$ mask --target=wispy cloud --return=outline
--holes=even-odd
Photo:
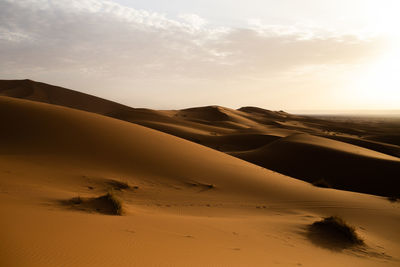
[[[130,8],[107,0],[60,0],[56,1],[34,0],[2,0],[0,4],[0,77],[13,78],[13,75],[39,78],[51,72],[56,77],[69,74],[79,85],[79,80],[92,79],[94,84],[103,84],[108,79],[130,81],[126,86],[130,86],[141,80],[153,79],[153,86],[164,86],[167,81],[174,80],[174,86],[181,86],[176,81],[182,79],[182,88],[197,80],[210,80],[209,87],[216,87],[218,82],[249,77],[263,79],[267,76],[300,71],[305,75],[315,72],[314,66],[326,66],[358,64],[373,56],[379,50],[380,42],[378,38],[366,40],[350,34],[342,34],[332,31],[328,32],[312,27],[301,25],[286,26],[264,24],[258,20],[249,20],[248,27],[238,28],[215,27],[196,14],[183,14],[177,19],[171,19],[161,14]]]

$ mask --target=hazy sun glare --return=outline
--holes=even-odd
[[[391,0],[381,1],[371,0],[366,2],[366,6],[364,15],[369,29],[375,31],[376,33],[385,35],[390,38],[398,39],[400,36],[399,26],[400,22],[399,12],[400,8],[400,1],[396,0]]]
[[[385,53],[384,55],[371,64],[361,68],[359,75],[356,75],[354,82],[350,84],[349,90],[354,90],[355,94],[354,97],[358,99],[361,103],[366,105],[370,108],[381,108],[396,109],[400,107],[400,77],[399,75],[400,49],[394,48]]]
[[[382,54],[373,61],[368,64],[361,66],[351,81],[346,85],[347,91],[355,101],[366,108],[377,109],[396,109],[400,108],[400,77],[399,73],[400,65],[400,30],[399,32],[400,18],[398,12],[400,9],[400,1],[372,1],[367,1],[362,15],[368,20],[368,30],[373,34],[383,36],[387,41],[386,47],[383,49]]]

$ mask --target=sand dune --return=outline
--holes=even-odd
[[[325,266],[351,265],[356,266],[397,266],[400,251],[398,225],[400,217],[399,206],[379,197],[315,187],[303,182],[265,169],[206,147],[138,125],[95,114],[47,104],[0,96],[0,122],[2,126],[0,133],[0,210],[4,216],[0,223],[1,242],[0,259],[2,266],[185,266],[253,266],[286,265],[321,266],[321,257]],[[366,245],[359,248],[346,248],[338,253],[317,240],[308,238],[307,226],[322,217],[337,214],[356,227]],[[109,215],[110,208],[102,196],[110,190],[119,198],[124,210],[124,216]],[[64,205],[65,201],[72,201],[72,206]],[[75,200],[78,196],[83,199],[81,204]]]
[[[399,158],[400,158],[400,151],[399,146],[392,144],[384,143],[375,141],[349,137],[343,136],[334,136],[330,135],[332,136],[325,136],[325,137],[355,145],[369,149]]]
[[[68,107],[106,115],[107,114],[111,114],[117,112],[123,112],[127,110],[132,110],[132,108],[110,101],[101,98],[75,91],[61,87],[51,85],[30,80],[0,80],[0,95],[24,99],[36,101]]]
[[[260,168],[220,152],[150,129],[137,125],[116,120],[102,116],[51,105],[1,97],[0,114],[3,125],[9,125],[0,134],[2,144],[0,152],[5,156],[16,155],[51,156],[57,158],[74,161],[79,159],[76,164],[95,164],[97,169],[107,168],[139,173],[146,176],[162,177],[163,181],[169,179],[185,184],[191,179],[195,180],[200,179],[202,183],[213,184],[218,188],[218,181],[226,182],[225,189],[231,188],[232,193],[238,191],[245,195],[248,187],[248,193],[253,197],[261,197],[256,194],[260,185],[269,181],[256,175],[252,183],[252,178],[234,179],[227,174],[235,173],[237,168],[241,169],[247,165],[250,172],[264,173]],[[293,179],[285,178],[281,175],[270,172],[272,176],[276,176],[280,180],[284,179],[292,185]],[[260,194],[264,198],[264,189]],[[277,194],[271,191],[272,196]],[[208,159],[209,154],[214,155]],[[105,165],[97,165],[101,162]],[[242,172],[242,176],[248,176]],[[156,163],[157,168],[153,168]],[[192,155],[196,155],[195,159]]]
[[[374,120],[340,117],[308,117],[292,115],[282,111],[276,112],[254,107],[245,107],[235,110],[218,106],[212,106],[165,111],[131,108],[109,101],[63,88],[27,80],[19,81],[0,81],[0,94],[84,110],[138,124],[225,152],[251,162],[309,182],[324,180],[329,182],[331,187],[386,196],[400,195],[395,177],[400,173],[397,160],[400,154],[400,147],[393,142],[390,144],[371,140],[387,139],[386,136],[396,136],[395,128],[400,126],[396,120]],[[292,134],[308,133],[308,141],[320,140],[312,143],[293,141]],[[312,136],[318,136],[340,141],[331,143],[326,147],[328,141]],[[382,158],[382,153],[393,157]],[[367,182],[359,185],[360,178]],[[381,181],[379,186],[374,186],[377,180]],[[286,138],[271,145],[280,138]],[[334,171],[330,171],[334,165]]]
[[[325,183],[325,186],[354,191],[380,195],[394,196],[399,194],[399,183],[398,179],[400,171],[400,159],[395,157],[353,145],[320,137],[303,134],[296,134],[294,135],[280,139],[261,148],[249,151],[234,153],[232,154],[238,157],[273,170],[310,182]]]

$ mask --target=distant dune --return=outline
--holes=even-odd
[[[36,101],[52,104],[88,111],[105,115],[118,111],[131,110],[131,108],[113,102],[93,96],[68,89],[43,83],[37,82],[30,80],[2,80],[0,83],[0,95]]]
[[[400,121],[395,120],[374,121],[369,123],[365,118],[358,120],[353,117],[346,119],[342,117],[338,119],[327,117],[325,119],[293,115],[282,111],[271,111],[255,107],[245,107],[235,110],[218,106],[210,106],[167,111],[160,111],[128,107],[114,102],[63,88],[27,80],[16,80],[12,81],[2,80],[0,84],[0,95],[20,98],[48,103],[91,112],[138,124],[201,144],[213,148],[259,165],[308,182],[314,183],[324,179],[333,188],[386,196],[400,196],[400,183],[397,178],[400,173],[399,159],[400,151],[397,141],[400,135],[396,128],[400,126]],[[314,142],[296,142],[291,135],[304,133],[303,138],[316,141]],[[330,141],[322,138],[334,139],[341,142]],[[374,182],[379,180],[379,186]]]
[[[347,190],[389,196],[394,196],[399,194],[400,181],[399,182],[400,164],[400,158],[395,157],[346,143],[320,137],[304,134],[295,134],[278,140],[255,150],[233,153],[231,154],[261,166],[275,170],[281,173],[307,181],[312,182],[324,182],[325,186]]]
[[[322,188],[261,167],[231,156],[220,151],[252,156],[270,152],[277,168],[282,166],[301,175],[312,167],[316,173],[328,174],[329,182],[342,183],[344,178],[356,180],[346,190],[373,190],[369,183],[376,185],[374,194],[395,193],[394,175],[389,176],[390,167],[396,174],[399,161],[397,157],[338,141],[316,136],[310,133],[321,131],[308,125],[307,118],[250,108],[236,110],[215,106],[173,111],[156,111],[123,107],[115,103],[69,91],[69,100],[58,98],[52,88],[45,86],[50,93],[39,94],[41,84],[29,81],[34,85],[30,94],[15,94],[19,89],[0,90],[4,96],[0,96],[0,211],[3,215],[0,221],[0,266],[247,266],[321,266],[321,258],[324,266],[397,266],[400,259],[400,234],[398,230],[400,218],[398,203],[379,196]],[[356,245],[338,246],[332,236],[313,231],[310,226],[327,216],[339,216],[352,226],[363,242]],[[344,172],[350,165],[365,170],[365,180]],[[369,172],[383,175],[375,179]],[[103,116],[111,113],[120,119]],[[203,146],[178,137],[184,137]],[[96,107],[91,109],[92,98]]]

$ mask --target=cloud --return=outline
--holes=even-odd
[[[203,49],[199,44],[216,34],[215,30],[210,32],[202,31],[201,27],[204,23],[198,16],[185,16],[186,21],[181,22],[168,19],[161,15],[144,11],[127,8],[112,2],[87,0],[83,1],[73,1],[59,1],[54,2],[40,1],[7,1],[0,3],[0,23],[2,36],[0,46],[2,53],[2,62],[14,62],[16,67],[29,69],[34,66],[46,69],[77,67],[92,67],[99,66],[113,70],[120,70],[122,66],[139,74],[145,69],[154,66],[176,69],[180,64],[197,56],[206,58],[212,55]]]
[[[182,19],[186,22],[186,23],[192,26],[194,31],[197,31],[203,29],[207,23],[205,19],[195,14],[183,14],[178,17]]]
[[[38,77],[52,73],[56,78],[68,73],[70,79],[80,80],[91,79],[99,84],[111,79],[124,81],[131,80],[130,85],[140,81],[154,80],[154,86],[164,86],[166,82],[172,81],[175,87],[182,79],[182,87],[199,80],[210,80],[209,86],[218,86],[211,81],[222,81],[252,77],[262,79],[276,75],[307,70],[309,66],[318,66],[358,64],[375,55],[382,42],[378,39],[363,40],[352,34],[345,35],[332,31],[328,33],[314,27],[299,25],[288,26],[263,24],[258,20],[249,20],[249,24],[242,28],[213,27],[204,19],[195,14],[183,14],[177,19],[171,19],[161,14],[126,7],[110,1],[100,0],[59,0],[55,1],[35,0],[2,0],[0,6],[0,77],[7,78],[15,76]]]

